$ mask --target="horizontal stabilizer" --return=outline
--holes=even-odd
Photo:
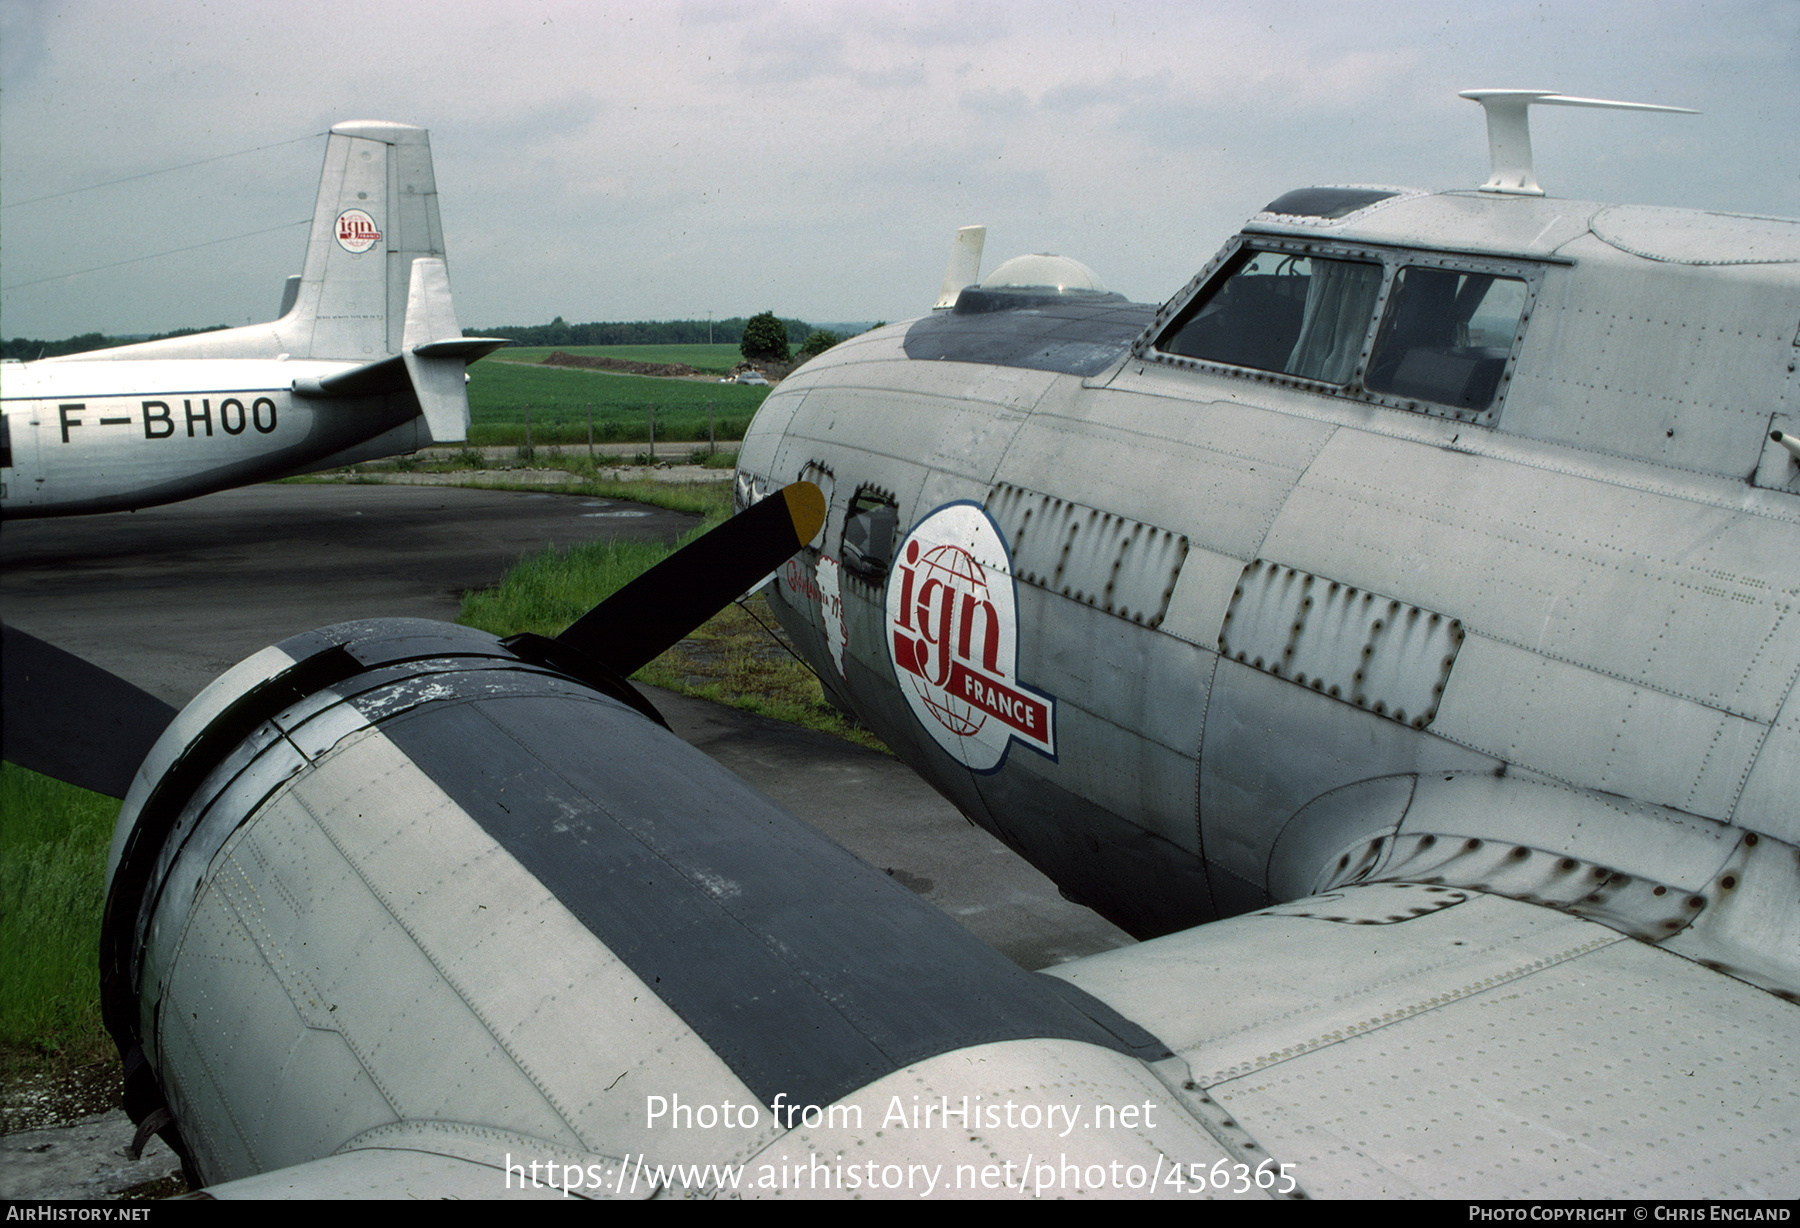
[[[413,348],[412,353],[424,358],[461,358],[468,364],[513,343],[508,338],[496,338],[459,337],[421,344]]]
[[[414,260],[403,352],[342,372],[319,378],[296,379],[291,387],[297,395],[319,398],[369,397],[412,392],[426,420],[433,443],[454,443],[466,440],[469,415],[465,386],[467,364],[511,343],[506,339],[462,337],[456,321],[443,260],[432,258]]]
[[[321,378],[301,378],[293,381],[292,390],[298,395],[317,398],[345,398],[375,396],[402,392],[409,388],[410,382],[403,356],[395,355],[359,367]]]
[[[175,715],[175,709],[112,673],[14,628],[0,628],[0,698],[5,706],[1,729],[4,759],[26,768],[114,798],[124,798],[138,767]]]

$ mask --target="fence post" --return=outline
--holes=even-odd
[[[709,398],[708,405],[709,422],[708,433],[708,456],[713,455],[716,451],[714,428],[714,402]]]

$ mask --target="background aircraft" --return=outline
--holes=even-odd
[[[1590,1197],[1795,1196],[1800,858],[1795,853],[1795,470],[1774,441],[1799,310],[1793,224],[1586,205],[1522,195],[1326,188],[1284,195],[1164,308],[1127,304],[1053,261],[1015,265],[934,316],[853,340],[793,375],[764,405],[739,467],[744,516],[548,642],[417,622],[365,621],[294,638],[239,665],[172,720],[153,710],[107,741],[136,767],[114,844],[102,956],[108,1022],[126,1058],[132,1116],[170,1139],[218,1195],[405,1194],[996,1195]],[[616,677],[784,557],[771,595],[836,693],[973,816],[1153,941],[1027,975],[668,738]],[[117,683],[9,634],[6,693],[56,728],[138,705]]]
[[[467,432],[466,365],[507,342],[463,337],[451,301],[427,131],[395,123],[357,122],[336,125],[329,136],[303,272],[288,282],[278,319],[270,323],[0,367],[0,515],[11,518],[127,510],[180,500],[217,490],[412,451],[427,444],[463,441]]]

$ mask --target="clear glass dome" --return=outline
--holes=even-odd
[[[1040,253],[1018,256],[1004,262],[979,282],[982,289],[1048,289],[1060,292],[1071,291],[1108,292],[1092,270],[1077,260],[1057,255]]]

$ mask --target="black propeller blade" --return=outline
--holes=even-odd
[[[635,579],[567,628],[555,642],[577,649],[622,676],[628,676],[686,636],[794,554],[820,530],[826,513],[823,496],[816,485],[798,481],[752,506]]]
[[[75,785],[116,798],[124,798],[139,765],[176,713],[174,708],[112,673],[14,628],[0,628],[0,695],[5,719],[0,729],[0,751],[6,760]]]

